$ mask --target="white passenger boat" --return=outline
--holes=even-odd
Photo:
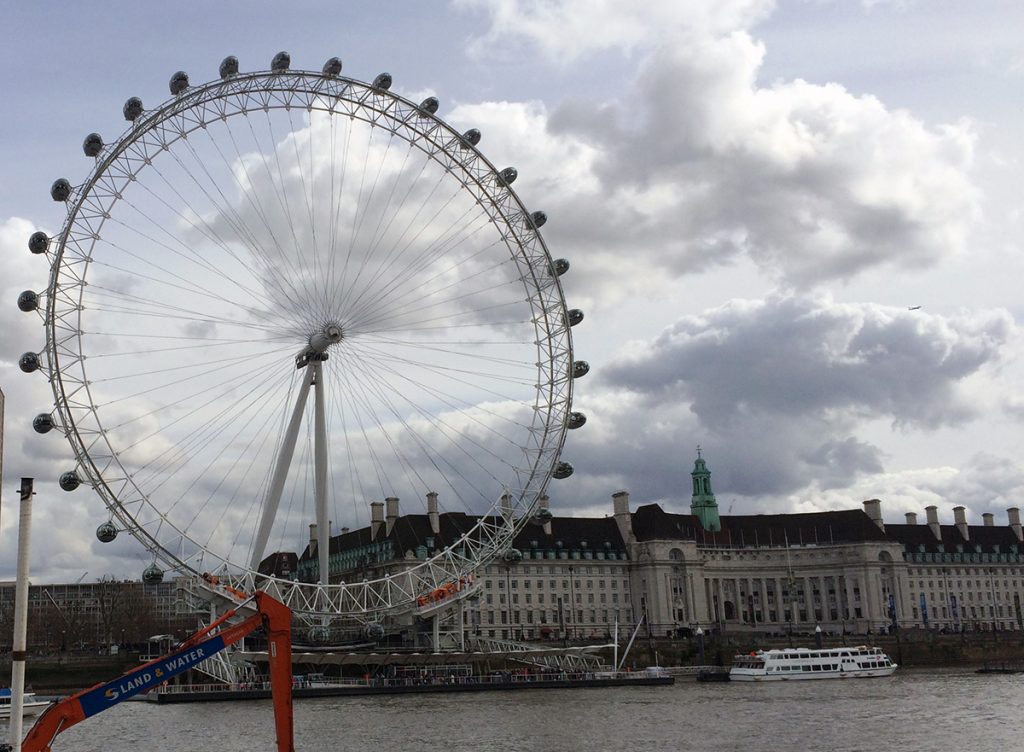
[[[48,700],[37,699],[33,693],[26,692],[23,697],[23,717],[29,717],[41,714],[52,702]],[[10,688],[0,688],[0,720],[9,720],[11,716],[11,712],[12,694]]]
[[[820,649],[792,648],[757,651],[748,655],[737,655],[729,673],[730,681],[772,681],[882,677],[892,675],[898,666],[880,648],[863,646]]]

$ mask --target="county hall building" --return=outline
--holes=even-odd
[[[549,517],[541,524],[527,524],[513,543],[523,557],[516,561],[495,560],[478,573],[483,588],[463,612],[464,628],[485,638],[525,640],[606,638],[616,623],[626,630],[643,618],[653,636],[673,636],[695,629],[776,633],[823,631],[861,634],[910,627],[946,630],[1020,630],[1024,542],[1018,508],[1007,509],[1005,524],[996,525],[992,514],[984,514],[981,525],[967,524],[964,506],[953,507],[954,525],[939,524],[937,507],[927,507],[923,524],[910,512],[902,524],[884,523],[881,500],[866,500],[860,509],[797,514],[720,515],[706,462],[699,452],[693,468],[690,514],[670,513],[657,504],[632,505],[627,491],[612,494],[610,515],[601,518]],[[474,520],[463,513],[438,513],[436,496],[430,495],[427,514],[401,515],[398,499],[371,503],[371,526],[330,538],[331,581],[339,581],[394,574],[458,539]],[[293,578],[316,581],[318,557],[308,548],[299,556],[278,553],[264,561],[271,569],[284,560]]]

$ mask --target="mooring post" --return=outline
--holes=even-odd
[[[9,731],[11,749],[15,752],[20,752],[22,742],[25,668],[27,641],[28,582],[31,517],[31,503],[33,492],[33,478],[22,478],[20,489],[20,509],[15,600],[14,630],[12,646],[11,711]]]

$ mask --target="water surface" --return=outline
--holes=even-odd
[[[676,686],[304,699],[295,703],[297,752],[392,750],[408,752],[476,752],[495,750],[531,750],[757,752],[824,750],[831,752],[880,752],[889,750],[999,752],[1021,748],[1019,722],[1024,710],[1024,675],[978,675],[968,671],[900,670],[893,678],[835,681],[699,684],[689,679],[677,680]],[[122,704],[71,729],[56,739],[53,751],[80,750],[178,752],[253,752],[274,749],[272,706],[268,700],[227,703],[164,705],[134,702]]]

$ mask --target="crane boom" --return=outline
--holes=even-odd
[[[267,637],[278,752],[294,752],[292,709],[291,612],[286,606],[261,591],[254,593],[257,613],[236,624],[224,625],[244,603],[229,611],[182,643],[174,652],[138,667],[109,682],[99,684],[65,699],[49,707],[30,730],[22,745],[23,752],[50,752],[54,737],[72,726],[135,695],[146,691],[191,668],[261,627],[265,629]]]

